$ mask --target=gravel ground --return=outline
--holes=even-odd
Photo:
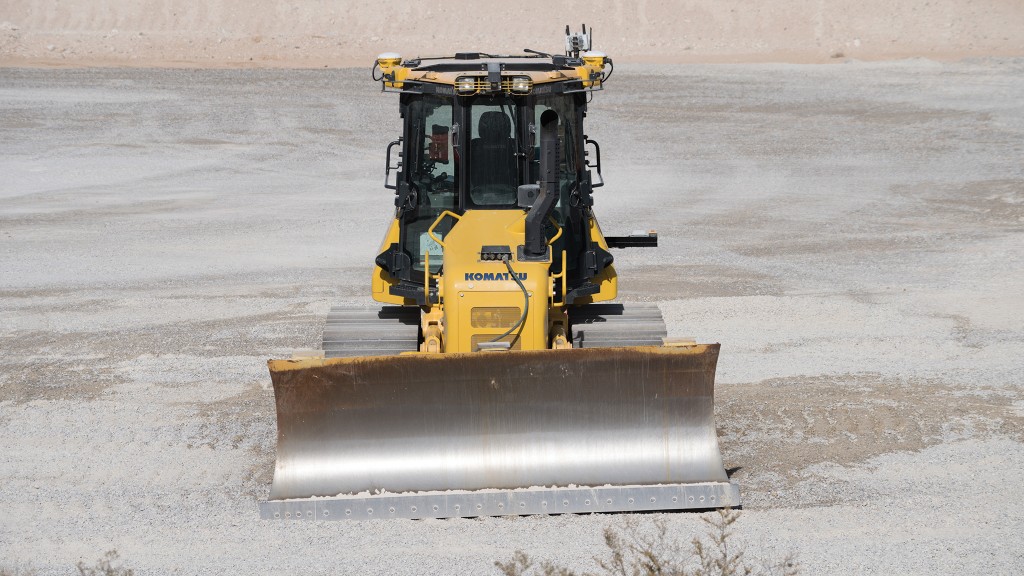
[[[276,429],[265,359],[316,346],[330,305],[366,302],[371,261],[390,215],[391,195],[382,187],[384,146],[399,133],[396,96],[380,94],[366,70],[0,70],[0,460],[0,566],[30,565],[43,574],[69,574],[113,548],[140,574],[489,574],[516,549],[580,570],[594,568],[604,528],[626,523],[627,515],[492,518],[440,521],[289,523],[258,520],[256,502],[269,493]],[[623,300],[659,302],[673,335],[723,342],[716,409],[724,458],[746,501],[736,532],[752,556],[777,557],[795,550],[806,574],[1011,574],[1024,572],[1024,346],[1024,60],[1004,59],[941,64],[925,60],[817,65],[623,66],[591,105],[588,134],[601,142],[608,186],[597,191],[598,213],[606,233],[658,228],[662,247],[616,253]],[[703,531],[700,513],[638,515],[642,530],[662,519],[684,542]]]

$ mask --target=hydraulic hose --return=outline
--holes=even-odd
[[[529,306],[529,293],[520,279],[513,269],[508,256],[503,254],[502,260],[508,270],[509,274],[523,292],[524,296],[524,304],[523,311],[518,321],[504,333],[490,341],[492,342],[499,342],[522,326],[528,314]]]

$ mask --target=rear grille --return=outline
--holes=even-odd
[[[506,329],[512,327],[519,319],[521,315],[521,310],[517,307],[474,307],[471,311],[471,326],[476,329]]]

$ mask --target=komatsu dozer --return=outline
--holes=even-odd
[[[276,466],[269,500],[260,504],[262,518],[313,519],[429,518],[718,508],[740,505],[739,491],[724,471],[713,418],[713,389],[719,345],[667,340],[665,323],[656,304],[613,303],[618,291],[611,249],[657,245],[656,232],[604,237],[593,211],[593,190],[602,185],[600,147],[583,132],[588,100],[604,88],[615,66],[605,54],[590,50],[590,34],[567,32],[565,55],[526,50],[523,55],[501,56],[472,52],[446,57],[402,60],[397,54],[381,54],[372,71],[386,92],[398,92],[403,135],[388,146],[384,185],[395,192],[395,211],[372,271],[372,296],[379,308],[339,307],[330,311],[323,334],[323,356],[269,361],[276,402],[278,431]]]

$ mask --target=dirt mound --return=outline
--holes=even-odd
[[[525,0],[511,9],[504,3],[491,1],[455,6],[409,3],[279,3],[266,1],[214,0],[198,3],[181,3],[162,0],[104,0],[82,4],[51,1],[10,0],[0,15],[0,65],[300,66],[305,67],[365,65],[380,51],[397,51],[407,56],[474,50],[517,52],[527,47],[560,52],[561,26],[584,22],[596,28],[595,46],[624,61],[761,61],[818,62],[844,58],[883,59],[922,56],[939,59],[978,56],[1024,54],[1024,11],[1017,2],[993,0],[965,4],[956,0],[914,0],[896,3],[886,0],[843,0],[825,3],[814,0],[783,0],[752,5],[737,1],[699,0],[680,6],[664,0],[650,0],[633,3],[605,0],[587,3],[587,10],[536,0]]]

